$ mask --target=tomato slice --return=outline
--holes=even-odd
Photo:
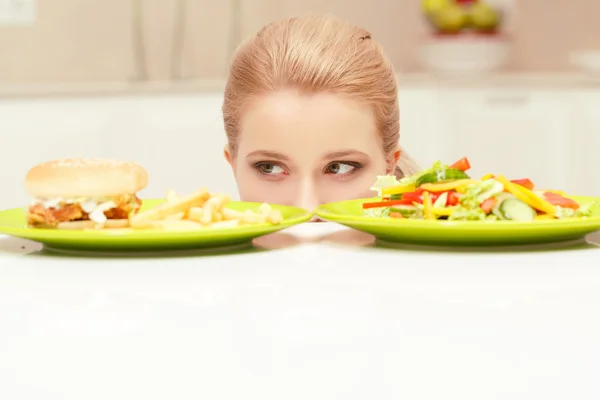
[[[414,192],[408,193],[403,194],[402,199],[405,200],[409,201],[408,205],[413,203],[413,202],[421,204],[423,204],[423,200],[422,191],[418,192]],[[431,193],[430,191],[430,198],[432,202],[435,202],[438,198],[443,192],[439,192]]]
[[[402,199],[405,200],[412,202],[416,202],[422,204],[422,197],[423,189],[418,189],[414,191],[402,194]]]
[[[363,209],[377,208],[384,207],[389,207],[397,205],[412,205],[412,201],[404,199],[399,199],[401,200],[392,200],[376,202],[367,203],[363,203],[363,206],[362,204]]]
[[[545,192],[544,195],[545,200],[549,202],[550,204],[564,208],[569,208],[575,210],[579,208],[579,204],[575,201],[555,193],[549,192]]]
[[[447,206],[455,206],[459,204],[459,199],[460,201],[461,194],[454,191],[450,192],[448,192]]]
[[[496,198],[492,197],[484,201],[480,206],[483,211],[487,214],[489,214],[492,210],[496,204],[497,201]]]
[[[463,158],[451,165],[450,168],[457,169],[458,169],[464,172],[465,171],[469,170],[471,167],[468,159],[466,158],[468,157],[463,157]]]
[[[529,179],[518,179],[516,180],[511,180],[511,182],[517,184],[526,188],[530,190],[532,190],[534,189],[534,185],[532,181]]]

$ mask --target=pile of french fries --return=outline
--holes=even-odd
[[[210,193],[204,188],[188,196],[180,196],[172,190],[167,193],[166,201],[151,209],[140,212],[122,220],[107,220],[105,224],[98,225],[91,221],[75,221],[58,225],[58,229],[109,230],[116,230],[120,232],[127,230],[146,230],[150,229],[172,231],[183,231],[198,230],[210,228],[230,228],[247,225],[270,223],[275,224],[281,223],[283,219],[281,212],[264,203],[257,212],[249,210],[243,212],[230,209],[226,207],[231,200],[227,195]]]

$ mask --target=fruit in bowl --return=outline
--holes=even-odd
[[[422,0],[422,7],[427,20],[435,32],[441,34],[454,34],[461,33],[466,30],[484,33],[493,33],[499,28],[501,21],[501,12],[484,0]]]
[[[501,15],[499,11],[491,6],[487,3],[482,1],[477,1],[469,8],[468,14],[469,26],[475,30],[481,32],[492,32],[496,31],[500,24],[501,20]]]
[[[453,3],[449,3],[448,5],[435,12],[432,16],[432,21],[436,29],[440,33],[458,33],[464,30],[468,23],[468,17],[463,8],[457,4]]]

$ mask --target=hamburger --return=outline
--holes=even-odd
[[[102,226],[111,220],[126,220],[131,213],[137,213],[143,203],[135,194],[146,187],[148,182],[148,175],[145,169],[136,163],[98,158],[91,159],[81,158],[69,158],[45,162],[35,166],[27,173],[25,180],[25,189],[32,198],[26,216],[28,226],[51,228],[85,225]],[[89,221],[88,224],[75,221]]]

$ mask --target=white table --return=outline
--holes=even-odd
[[[427,251],[415,248],[393,249],[373,246],[371,237],[326,223],[305,224],[259,241],[259,245],[277,249],[223,255],[129,258],[86,258],[39,253],[40,245],[11,238],[0,238],[0,398],[8,400],[182,399],[479,399],[600,399],[600,249],[592,244],[548,251],[494,252]]]

